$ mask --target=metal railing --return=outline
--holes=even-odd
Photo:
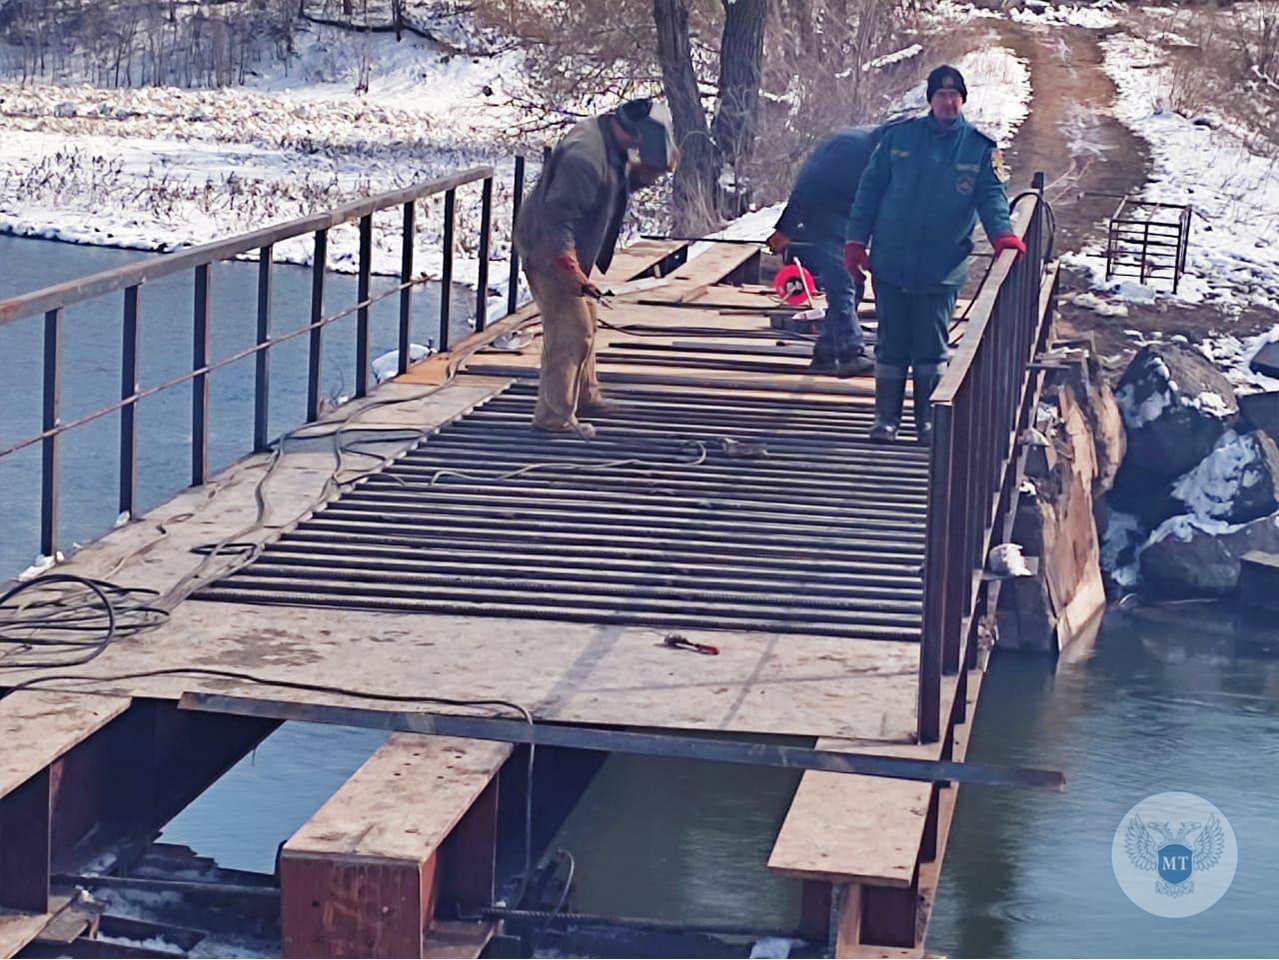
[[[1018,436],[1031,424],[1036,391],[1032,389],[1034,356],[1046,346],[1055,302],[1055,286],[1043,291],[1045,255],[1050,248],[1050,222],[1042,196],[1042,173],[1035,177],[1036,191],[1024,194],[1014,206],[1014,226],[1027,245],[1027,254],[1018,260],[1010,250],[997,257],[971,308],[964,333],[931,400],[933,420],[924,583],[924,617],[920,653],[917,736],[922,743],[938,742],[942,733],[942,676],[958,676],[956,698],[962,713],[965,693],[964,672],[974,662],[979,593],[993,529],[1012,501]]]
[[[412,288],[426,279],[413,276],[416,205],[426,197],[444,193],[443,263],[439,320],[439,350],[448,350],[456,189],[478,181],[482,186],[475,326],[483,331],[486,322],[494,168],[484,166],[351,202],[335,209],[178,252],[165,254],[0,301],[0,326],[43,313],[42,429],[0,449],[0,459],[38,443],[41,447],[40,552],[53,557],[58,547],[59,443],[64,433],[115,413],[120,415],[118,512],[133,516],[137,502],[137,405],[143,398],[191,382],[191,485],[205,484],[209,471],[210,373],[252,355],[255,359],[253,451],[269,449],[268,420],[271,384],[269,358],[271,348],[305,334],[309,336],[306,400],[306,423],[319,417],[323,328],[335,321],[356,313],[356,399],[368,394],[370,370],[370,305],[378,300],[399,293],[398,371],[403,374],[409,367]],[[63,313],[68,306],[123,290],[120,399],[65,423],[61,419]],[[139,383],[139,290],[144,283],[187,270],[194,271],[192,364],[188,372],[143,389]],[[210,269],[214,263],[253,253],[258,255],[256,343],[217,361],[209,359],[212,327]],[[271,334],[273,247],[281,241],[314,234],[309,323],[284,333]],[[329,231],[336,226],[359,221],[357,304],[331,315],[323,312]],[[371,298],[374,214],[400,207],[402,220],[399,284]],[[513,312],[518,298],[517,268],[513,258],[506,306]],[[524,161],[516,157],[515,210],[523,187]]]

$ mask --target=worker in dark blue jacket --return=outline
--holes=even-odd
[[[1009,249],[1025,254],[1025,244],[1013,231],[1005,185],[1008,176],[995,140],[970,125],[961,112],[968,93],[961,73],[952,66],[941,66],[929,74],[926,91],[930,113],[889,127],[862,177],[846,231],[845,262],[855,280],[872,272],[878,327],[875,354],[876,400],[872,440],[893,441],[900,421],[908,369],[913,368],[915,420],[921,442],[926,442],[931,431],[929,400],[948,359],[948,330],[958,292],[967,277],[973,230],[979,217],[997,255]]]
[[[865,290],[861,282],[854,283],[841,257],[847,218],[855,198],[858,182],[883,134],[883,127],[862,126],[842,130],[821,143],[802,165],[783,213],[767,243],[772,252],[780,254],[787,250],[818,277],[827,299],[827,308],[819,338],[814,347],[811,372],[846,377],[869,372],[875,364],[865,354],[864,336],[855,312]]]

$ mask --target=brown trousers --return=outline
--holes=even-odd
[[[595,361],[596,303],[583,295],[564,270],[554,267],[544,269],[526,265],[525,273],[542,318],[543,336],[538,395],[533,418],[534,425],[548,430],[570,430],[576,422],[579,411],[585,406],[598,401],[601,396]]]

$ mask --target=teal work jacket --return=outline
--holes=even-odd
[[[973,247],[971,236],[979,216],[989,239],[1012,231],[1001,156],[994,140],[972,126],[962,115],[949,128],[939,124],[931,114],[889,126],[861,179],[846,230],[847,241],[869,243],[872,277],[916,293],[940,292],[963,285]]]

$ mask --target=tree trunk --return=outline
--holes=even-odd
[[[715,218],[715,185],[718,167],[715,147],[710,136],[693,65],[688,25],[689,15],[685,0],[654,0],[653,6],[657,37],[657,50],[665,95],[673,118],[675,138],[681,152],[681,161],[673,180],[673,216],[675,229],[697,231],[709,225]]]
[[[763,44],[769,0],[724,0],[725,19],[720,50],[719,101],[712,128],[714,142],[723,161],[735,167],[752,152],[755,141],[759,108]]]

